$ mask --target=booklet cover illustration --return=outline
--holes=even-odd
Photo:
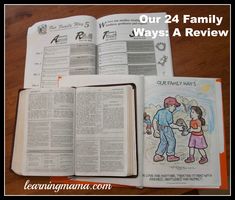
[[[220,182],[219,166],[219,134],[222,134],[216,123],[222,117],[217,115],[219,106],[216,96],[217,91],[215,79],[209,79],[177,78],[166,80],[157,79],[149,77],[145,79],[145,101],[144,124],[144,141],[145,145],[144,150],[144,180],[145,184],[150,186],[154,183],[161,186],[181,184],[194,186],[199,185],[212,185]]]

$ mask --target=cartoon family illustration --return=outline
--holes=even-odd
[[[146,112],[144,115],[144,129],[146,134],[155,134],[154,137],[159,137],[160,141],[154,156],[153,157],[153,161],[156,162],[162,161],[165,159],[164,154],[166,153],[168,163],[169,162],[174,162],[180,160],[180,157],[175,155],[176,143],[175,135],[174,134],[173,129],[177,129],[182,132],[190,133],[190,137],[188,142],[189,152],[189,156],[183,161],[186,163],[191,163],[196,161],[194,156],[195,152],[195,149],[197,149],[201,156],[201,159],[199,160],[199,164],[204,164],[208,162],[207,154],[205,150],[208,146],[202,128],[206,123],[204,118],[202,117],[203,113],[199,106],[191,106],[190,112],[190,116],[191,120],[190,119],[189,129],[185,130],[186,125],[182,125],[173,122],[173,114],[177,107],[180,107],[181,105],[176,98],[172,97],[168,97],[164,99],[164,108],[158,110],[154,116],[151,122],[150,117]],[[160,132],[157,135],[156,132]]]

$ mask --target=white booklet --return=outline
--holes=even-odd
[[[74,177],[69,177],[69,180],[118,184],[125,185],[143,187],[168,187],[175,188],[179,187],[188,188],[227,188],[226,158],[224,138],[223,121],[222,96],[221,89],[221,80],[213,78],[204,78],[168,77],[162,78],[154,76],[140,77],[139,83],[144,83],[144,90],[137,90],[139,103],[144,100],[143,121],[137,120],[138,124],[138,157],[140,166],[139,171],[142,175],[134,178],[130,178]],[[90,77],[78,77],[74,76],[71,80],[68,76],[59,82],[61,87],[90,85],[101,84],[105,79],[104,84],[111,82],[123,82],[123,78],[118,79],[116,76],[110,76],[109,80],[102,76]],[[134,81],[131,77],[129,81]],[[138,106],[137,109],[142,109]],[[56,181],[56,178],[52,180]]]
[[[24,88],[47,88],[58,87],[58,80],[66,76],[90,74],[115,74],[150,75],[167,75],[172,76],[173,72],[170,41],[169,36],[159,34],[155,38],[148,34],[142,35],[133,33],[134,28],[138,28],[148,30],[153,30],[170,34],[168,33],[168,24],[164,23],[166,13],[140,13],[136,14],[120,14],[108,15],[97,19],[91,16],[84,15],[38,22],[30,27],[27,34],[27,49],[25,69]],[[139,17],[144,14],[148,16],[161,18],[158,23],[140,23]]]

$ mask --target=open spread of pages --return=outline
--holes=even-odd
[[[134,89],[132,85],[117,85],[107,86],[71,88],[58,88],[54,89],[50,88],[28,89],[20,91],[19,106],[19,111],[17,117],[17,125],[12,167],[15,172],[22,175],[53,176],[79,175],[84,176],[137,176],[137,165],[135,117]]]
[[[118,14],[105,16],[97,19],[91,16],[84,16],[84,15],[46,21],[39,22],[35,24],[28,29],[27,40],[27,49],[25,71],[24,88],[40,88],[58,87],[58,80],[66,76],[90,74],[111,74],[156,75],[173,75],[171,51],[169,36],[161,36],[159,35],[154,38],[149,36],[138,34],[134,34],[133,28],[144,28],[147,30],[157,30],[168,31],[168,24],[163,22],[165,13],[145,13],[149,16],[161,17],[159,24],[144,23],[140,23],[139,18],[142,14]]]

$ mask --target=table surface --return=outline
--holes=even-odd
[[[23,88],[25,59],[26,51],[26,39],[28,27],[39,21],[59,18],[77,15],[90,15],[98,18],[109,14],[122,13],[137,13],[160,12],[166,12],[172,15],[179,14],[180,18],[184,14],[189,14],[192,16],[207,16],[211,14],[224,17],[222,25],[216,28],[216,26],[204,24],[191,24],[190,26],[195,29],[207,29],[209,27],[216,29],[229,29],[230,13],[229,6],[195,6],[189,5],[185,6],[167,5],[140,5],[136,6],[126,5],[121,6],[117,5],[75,5],[63,6],[55,5],[51,6],[45,5],[36,6],[28,5],[6,5],[5,10],[5,45],[5,93],[6,97],[5,102],[5,194],[9,195],[14,194],[29,194],[33,195],[38,194],[49,194],[54,195],[54,191],[46,191],[24,190],[25,181],[29,179],[33,183],[49,183],[49,177],[24,177],[17,175],[10,169],[12,156],[14,132],[17,104],[18,91]],[[222,85],[224,113],[224,120],[226,139],[227,162],[229,166],[230,152],[230,122],[230,37],[181,37],[171,37],[171,43],[174,72],[174,76],[207,77],[218,77],[222,78]],[[173,189],[169,188],[161,189],[157,188],[153,189],[149,188],[140,189],[124,187],[125,188],[114,188],[108,191],[84,191],[80,190],[76,191],[71,190],[65,191],[61,191],[55,194],[77,194],[120,195],[124,194],[137,195],[162,195],[167,194],[169,195],[182,194],[189,192],[196,193],[196,191],[191,189]],[[182,30],[188,25],[180,23],[178,24],[169,24],[170,32],[178,27]],[[210,194],[214,194],[215,190],[203,190]],[[228,190],[221,193],[228,194]]]

